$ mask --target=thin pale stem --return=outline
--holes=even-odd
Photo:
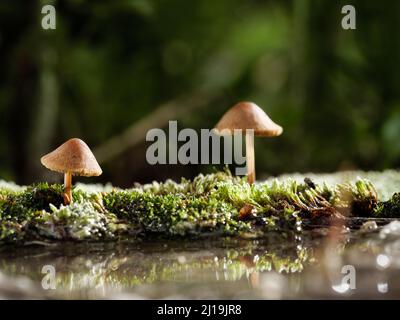
[[[72,201],[72,177],[71,173],[65,173],[64,176],[64,187],[65,185],[64,194],[64,204],[67,205],[71,203]]]
[[[246,131],[246,154],[247,168],[248,182],[250,185],[254,183],[255,179],[255,162],[254,141],[254,135]]]

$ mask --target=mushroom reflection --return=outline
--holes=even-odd
[[[255,261],[259,260],[258,259],[258,256],[253,257],[251,256],[243,256],[238,259],[245,265],[248,270],[249,274],[248,276],[249,282],[252,288],[258,288],[260,284],[259,273],[256,269],[256,265]]]

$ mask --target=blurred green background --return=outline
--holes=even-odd
[[[264,0],[126,0],[104,1],[65,0],[59,1],[0,1],[0,177],[22,183],[44,180],[59,180],[61,176],[49,172],[41,166],[39,158],[71,137],[81,137],[92,148],[104,171],[103,177],[81,181],[111,182],[121,186],[131,186],[135,181],[142,182],[192,176],[213,170],[212,166],[198,165],[179,165],[149,166],[144,158],[146,149],[145,134],[149,128],[166,127],[169,120],[178,120],[180,128],[212,128],[226,110],[240,100],[254,101],[266,111],[273,120],[284,127],[284,135],[272,139],[256,138],[256,166],[259,178],[286,172],[326,172],[349,169],[378,170],[400,165],[400,1]],[[41,9],[44,4],[53,4],[57,11],[57,30],[41,29]],[[357,30],[341,29],[341,7],[350,3],[357,9]]]

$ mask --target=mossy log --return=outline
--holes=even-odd
[[[179,183],[171,181],[146,185],[138,185],[134,188],[125,190],[117,189],[105,192],[93,192],[74,189],[73,194],[74,203],[63,206],[62,185],[39,184],[15,189],[0,188],[0,239],[1,243],[14,242],[22,242],[33,239],[48,240],[88,240],[92,241],[154,236],[169,237],[186,237],[208,235],[224,236],[261,237],[268,232],[277,231],[289,231],[300,232],[304,226],[321,225],[329,225],[334,221],[341,220],[345,222],[352,217],[373,217],[395,218],[400,217],[400,196],[396,193],[391,201],[379,202],[376,190],[370,181],[360,179],[353,183],[344,183],[331,186],[324,184],[317,184],[307,178],[302,184],[290,179],[282,181],[276,180],[249,186],[245,179],[232,176],[229,172],[219,172],[214,174],[200,175],[190,181],[184,179]]]

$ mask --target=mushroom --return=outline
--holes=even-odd
[[[254,135],[268,137],[279,136],[283,131],[282,127],[273,122],[261,108],[252,102],[240,102],[234,106],[225,113],[217,124],[214,129],[216,133],[221,135],[225,134],[229,134],[233,135],[235,128],[246,132],[246,157],[248,181],[249,184],[253,184],[255,180],[255,166],[254,143]],[[252,129],[255,134],[251,134],[248,129]]]
[[[81,176],[98,176],[102,174],[102,170],[99,165],[95,157],[85,142],[76,138],[74,138],[67,141],[53,151],[41,158],[41,163],[47,168],[53,171],[64,173],[64,204],[66,205],[72,202],[72,175]]]

